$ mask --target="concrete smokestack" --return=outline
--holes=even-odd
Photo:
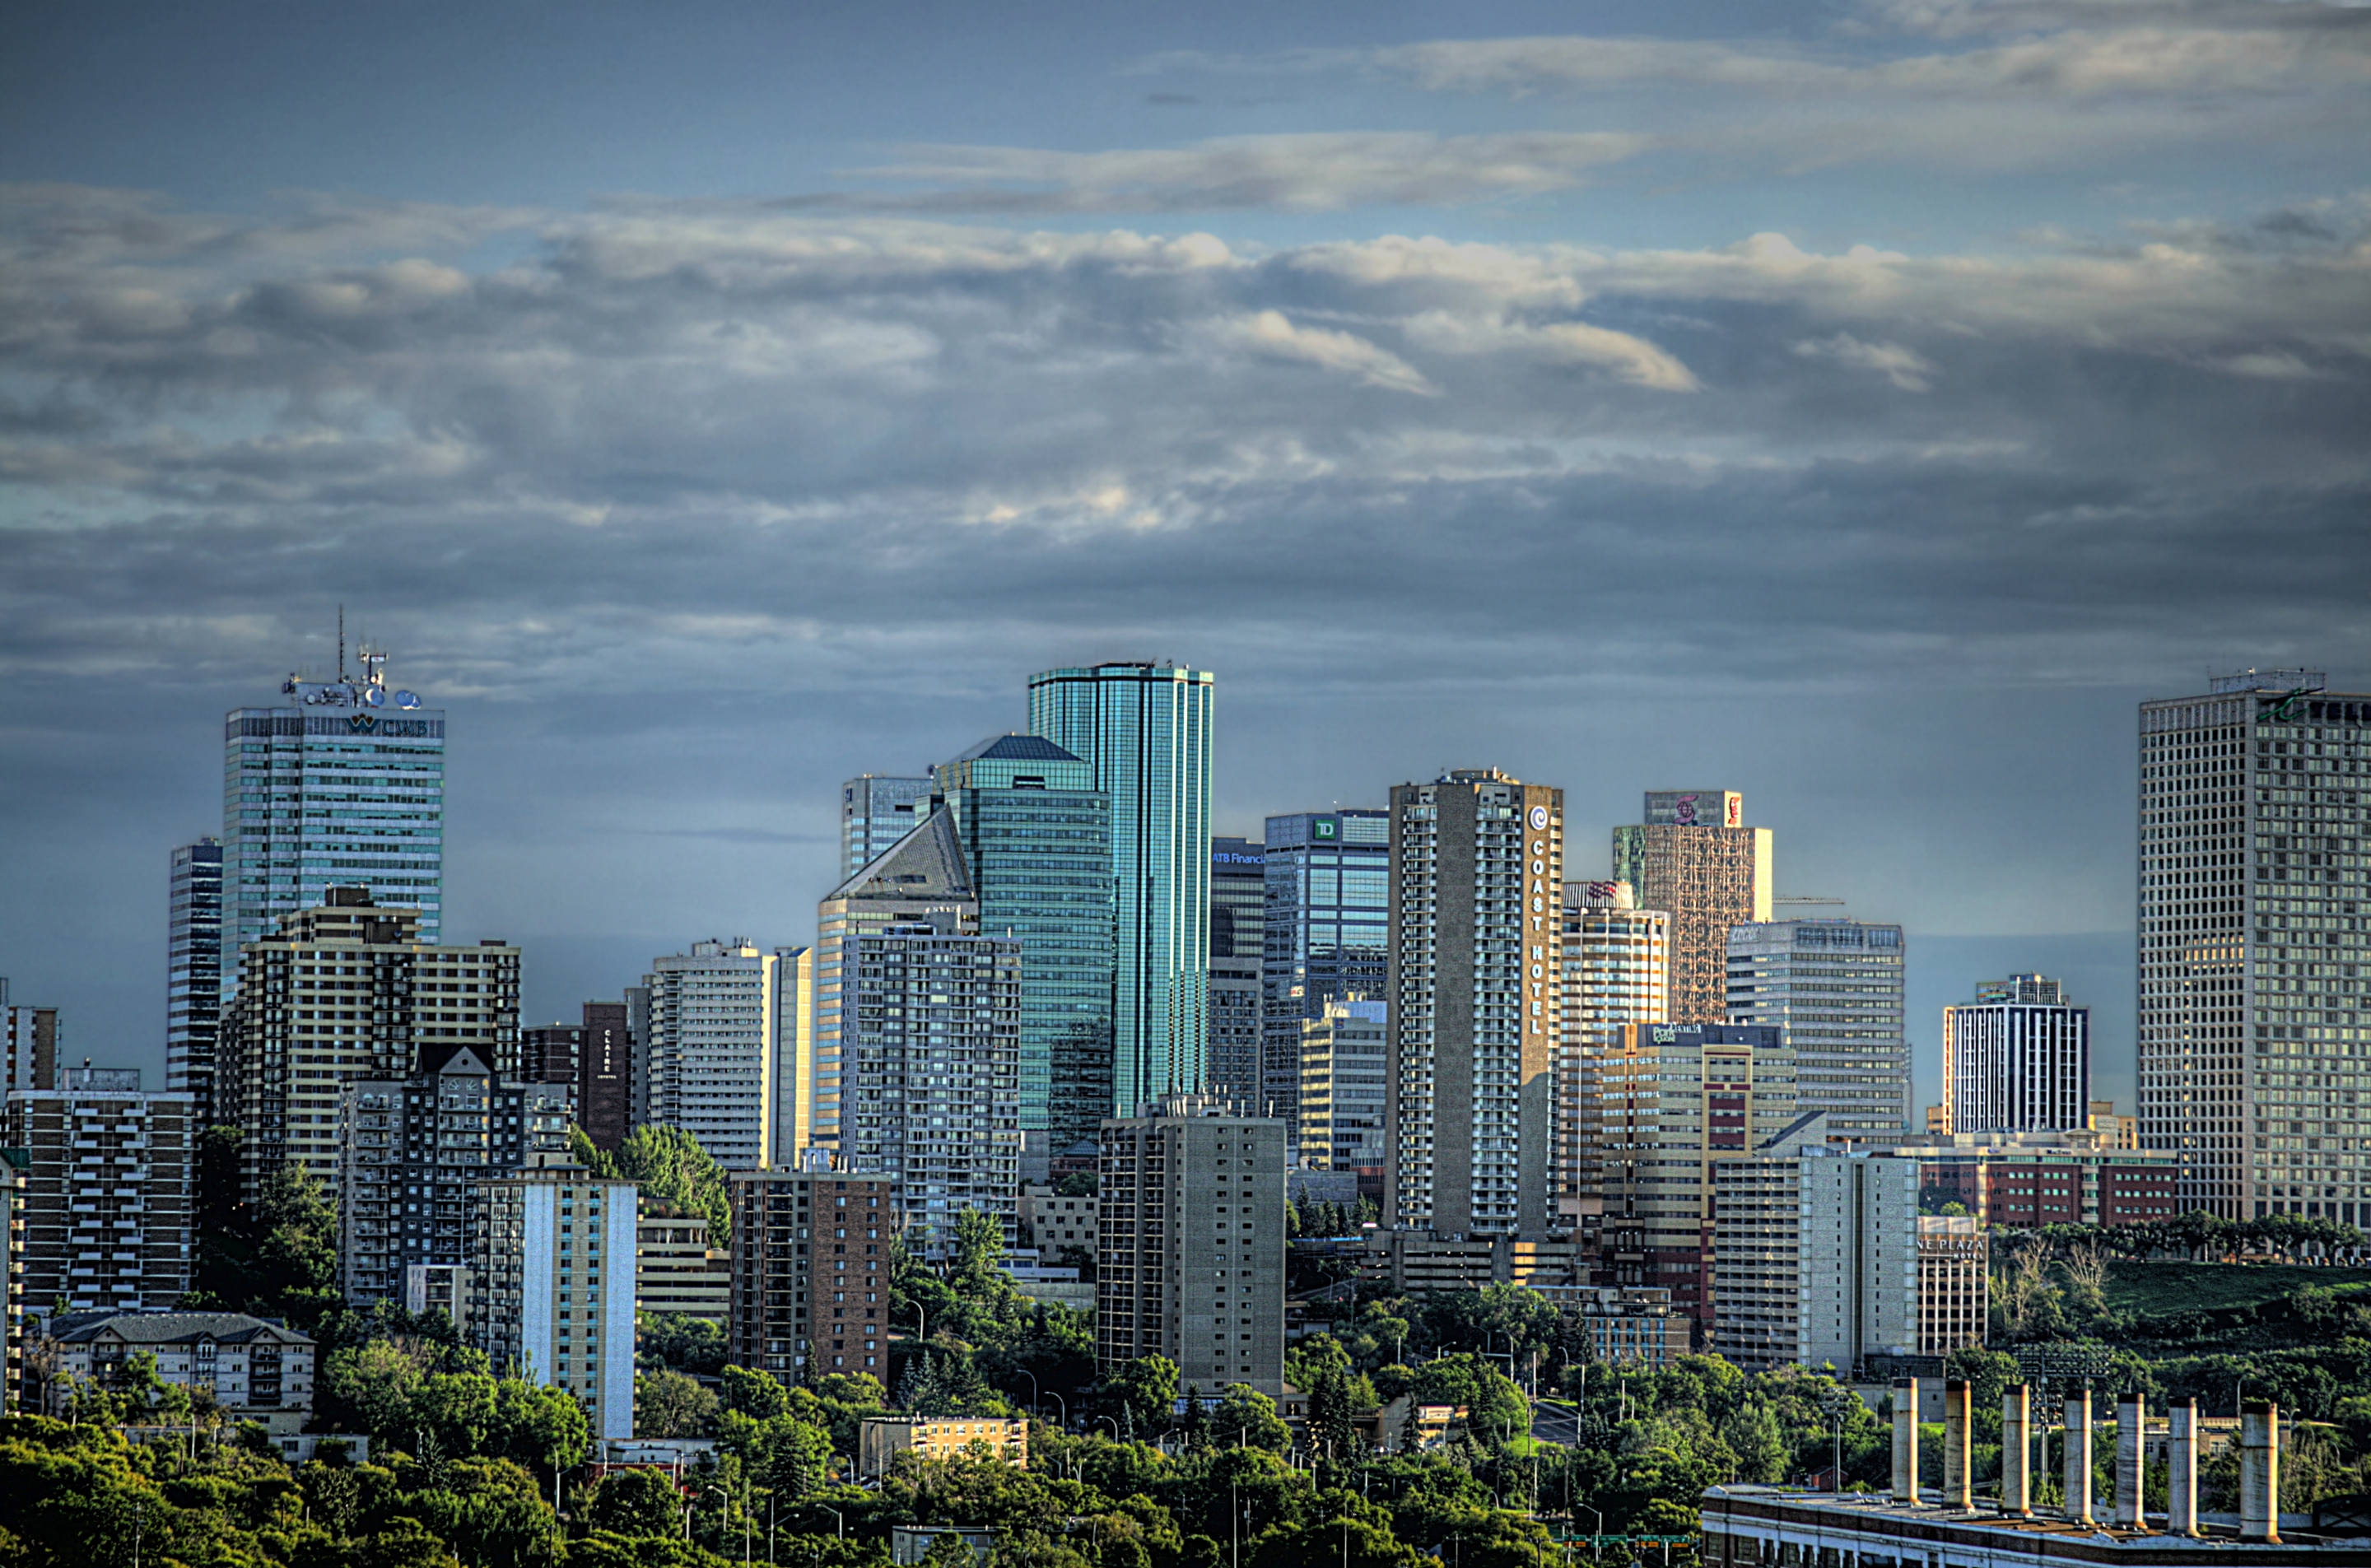
[[[2065,1401],[2065,1472],[2063,1513],[2067,1521],[2086,1526],[2092,1523],[2092,1468],[2091,1399],[2088,1389],[2070,1393]]]
[[[2008,1387],[2003,1394],[2002,1428],[2003,1432],[2001,1506],[2004,1514],[2015,1517],[2030,1517],[2031,1513],[2030,1453],[2031,1415],[2030,1385],[2020,1384]]]
[[[1918,1410],[1919,1381],[1916,1378],[1895,1378],[1892,1388],[1892,1495],[1895,1501],[1914,1504],[1919,1501]]]
[[[2183,1399],[2169,1407],[2169,1482],[2168,1530],[2172,1534],[2195,1537],[2198,1533],[2196,1496],[2197,1413],[2195,1399]]]
[[[2143,1497],[2143,1433],[2145,1423],[2145,1395],[2134,1390],[2120,1397],[2117,1406],[2118,1428],[2115,1470],[2115,1493],[2113,1520],[2118,1526],[2138,1530],[2145,1528]]]
[[[2278,1495],[2279,1436],[2277,1403],[2248,1402],[2242,1408],[2241,1427],[2239,1526],[2242,1541],[2278,1543]]]
[[[1943,1507],[1965,1512],[1972,1509],[1970,1442],[1970,1387],[1963,1379],[1946,1379],[1944,1401]]]

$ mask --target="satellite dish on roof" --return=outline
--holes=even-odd
[[[398,690],[394,698],[397,708],[406,709],[416,709],[421,706],[421,698],[415,694],[407,690]]]
[[[376,686],[364,687],[362,694],[363,702],[369,707],[376,708],[382,706],[386,699],[385,688]]]

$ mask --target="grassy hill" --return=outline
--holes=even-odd
[[[2180,1262],[2111,1262],[2105,1294],[2110,1310],[2148,1318],[2183,1314],[2227,1312],[2275,1303],[2307,1287],[2332,1290],[2349,1297],[2371,1289],[2371,1270],[2269,1265],[2201,1264]],[[2363,1296],[2363,1304],[2371,1305],[2371,1296]]]

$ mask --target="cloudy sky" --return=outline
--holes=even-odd
[[[1171,658],[1217,672],[1220,827],[1255,834],[1265,813],[1382,801],[1392,782],[1486,763],[1567,789],[1576,872],[1593,872],[1647,788],[1736,788],[1776,837],[1780,890],[1909,926],[1925,1093],[1943,1001],[2010,967],[2065,973],[2100,1010],[2108,1090],[2129,1096],[2134,702],[2246,664],[2303,663],[2371,682],[2371,8],[2171,0],[1829,0],[1828,4],[1112,5],[98,4],[9,9],[0,42],[0,957],[20,999],[64,1006],[72,1054],[160,1068],[166,854],[219,824],[220,714],[332,659],[336,606],[452,720],[447,932],[525,941],[534,1013],[630,984],[648,956],[710,934],[805,941],[834,858],[836,783],[857,771],[915,771],[1023,719],[1031,670],[1109,657]]]

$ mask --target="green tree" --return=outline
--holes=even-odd
[[[633,1128],[613,1154],[597,1150],[579,1128],[572,1128],[571,1140],[573,1156],[602,1177],[634,1182],[642,1195],[707,1217],[711,1246],[722,1251],[730,1248],[731,1224],[729,1197],[723,1170],[691,1133],[670,1124],[648,1124]]]
[[[788,1413],[791,1405],[788,1389],[770,1373],[728,1365],[722,1369],[722,1398],[726,1408],[763,1422]]]
[[[1278,1412],[1275,1401],[1247,1384],[1229,1384],[1210,1418],[1214,1441],[1221,1445],[1232,1443],[1279,1454],[1289,1449],[1292,1441],[1290,1428]]]
[[[675,1372],[660,1371],[639,1374],[635,1380],[635,1428],[637,1435],[660,1437],[703,1435],[720,1410],[716,1396],[689,1377]]]
[[[614,1470],[603,1478],[595,1492],[590,1516],[592,1527],[627,1537],[674,1536],[680,1531],[682,1497],[662,1471],[644,1469]]]
[[[1104,1383],[1105,1398],[1116,1407],[1116,1412],[1131,1419],[1137,1431],[1150,1436],[1168,1427],[1180,1384],[1178,1365],[1165,1357],[1155,1355],[1134,1359],[1116,1370]]]

